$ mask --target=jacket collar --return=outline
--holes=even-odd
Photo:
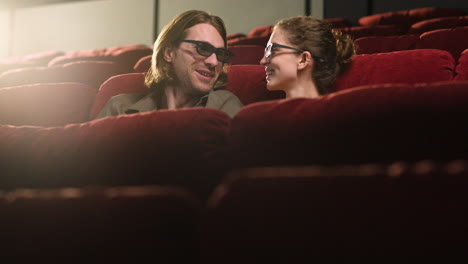
[[[124,112],[127,114],[152,111],[156,110],[160,110],[161,108],[157,103],[156,92],[150,92],[137,101],[133,104],[128,107]],[[212,89],[209,93],[201,97],[200,99],[194,107],[205,107],[207,103],[208,99],[208,98],[213,91]]]

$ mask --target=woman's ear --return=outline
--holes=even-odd
[[[306,51],[300,55],[298,65],[298,69],[304,69],[310,66],[313,66],[313,60],[310,52]]]
[[[165,61],[170,63],[171,62],[173,61],[173,52],[171,48],[165,48],[164,53],[164,59]]]

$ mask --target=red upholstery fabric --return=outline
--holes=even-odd
[[[328,18],[323,20],[327,22],[327,23],[331,25],[332,28],[352,27],[352,23],[348,19],[342,18]]]
[[[56,57],[60,56],[64,54],[62,51],[47,51],[45,52],[36,53],[24,56],[12,57],[5,59],[0,59],[0,74],[5,71],[15,69],[29,67],[33,67],[46,66],[50,60]]]
[[[147,92],[148,88],[144,85],[145,73],[131,73],[129,74],[125,74],[114,76],[110,78],[101,85],[97,94],[90,112],[90,120],[94,119],[100,112],[106,103],[111,97],[119,94],[126,93]]]
[[[428,7],[424,8],[418,8],[409,10],[409,15],[411,18],[411,22],[415,23],[416,22],[433,18],[442,17],[459,16],[463,16],[466,14],[464,9],[460,8],[441,8]]]
[[[78,61],[103,61],[110,60],[110,57],[105,54],[106,50],[104,49],[96,49],[92,50],[88,50],[80,51],[68,52],[61,56],[56,57],[50,61],[49,60],[48,66],[62,65],[68,63]]]
[[[230,40],[243,37],[246,37],[247,35],[243,33],[232,33],[227,35],[227,40]]]
[[[390,162],[398,160],[415,161],[424,159],[445,160],[468,157],[468,114],[468,82],[450,82],[413,85],[378,85],[334,93],[314,99],[296,99],[259,103],[244,107],[233,120],[229,141],[231,160],[234,167],[325,164],[326,165],[371,162]]]
[[[262,101],[284,98],[285,96],[282,91],[276,91],[272,92],[267,90],[266,83],[265,67],[260,65],[232,65],[228,72],[228,81],[225,88],[236,95],[244,105]]]
[[[193,195],[181,188],[156,186],[124,186],[117,187],[46,189],[19,189],[0,193],[0,213],[3,215],[0,220],[0,244],[4,253],[17,259],[37,257],[44,258],[57,257],[86,256],[86,258],[118,256],[120,260],[134,260],[135,256],[152,256],[156,254],[158,259],[164,263],[183,263],[186,259],[198,260],[198,220],[199,202]]]
[[[71,186],[104,185],[125,185],[168,184],[183,185],[197,192],[209,191],[224,172],[224,153],[231,120],[228,115],[216,109],[202,108],[191,108],[172,111],[159,111],[105,118],[85,123],[56,127],[26,127],[0,126],[0,166],[1,170],[0,185],[4,188],[50,188]]]
[[[238,45],[236,46],[232,46],[228,49],[236,55],[231,59],[230,65],[234,65],[249,64],[258,65],[260,64],[260,60],[263,58],[265,46],[253,45]]]
[[[416,9],[406,10],[393,12],[389,12],[367,16],[363,17],[358,20],[359,24],[364,26],[387,25],[395,25],[401,29],[403,34],[407,31],[410,26],[415,23],[420,21],[438,17],[461,16],[465,15],[465,11],[463,9],[455,8],[418,8]]]
[[[259,26],[254,28],[249,32],[247,36],[250,37],[269,37],[271,34],[273,30],[273,26],[271,25],[265,25],[263,26]]]
[[[454,78],[454,80],[468,80],[468,49],[464,50],[466,51],[463,51],[458,61],[458,64],[455,69],[456,75]]]
[[[49,61],[50,61],[54,58],[65,54],[61,51],[45,51],[47,52],[42,52],[28,55],[21,58],[21,61],[25,61],[32,62],[45,66],[47,65]]]
[[[7,71],[24,68],[38,67],[42,66],[41,64],[33,62],[25,61],[26,62],[20,61],[2,61],[4,62],[0,62],[0,75],[5,72]],[[0,84],[1,86],[1,82]]]
[[[452,79],[455,62],[453,58],[447,51],[437,50],[411,50],[407,51],[399,51],[390,53],[370,54],[356,55],[347,71],[342,74],[337,80],[332,91],[338,91],[358,86],[383,83],[408,83],[429,82],[446,81]]]
[[[133,68],[133,72],[136,73],[145,73],[150,69],[151,65],[151,63],[152,55],[148,55],[139,59],[135,64]]]
[[[0,87],[5,87],[23,85],[28,84],[41,83],[74,82],[86,84],[97,89],[107,79],[112,76],[125,73],[126,69],[121,65],[114,62],[106,61],[78,61],[62,65],[58,65],[51,67],[45,67],[27,68],[8,71],[0,75]]]
[[[360,26],[344,28],[336,28],[336,30],[338,30],[349,35],[354,39],[355,39],[368,36],[385,36],[398,35],[400,32],[398,28],[396,26],[392,25],[377,25],[379,26],[368,27]]]
[[[389,36],[371,36],[359,38],[354,41],[357,47],[356,52],[358,54],[368,54],[381,53],[414,49],[417,41],[420,36],[412,34],[411,35]]]
[[[147,47],[131,47],[127,48],[123,48],[119,50],[114,52],[112,55],[112,60],[122,65],[127,68],[126,72],[131,72],[133,69],[133,67],[139,59],[152,54],[152,49]]]
[[[124,45],[111,47],[106,49],[105,51],[105,55],[112,55],[120,50],[133,49],[149,48],[147,47],[149,46],[142,44],[131,44],[129,45]]]
[[[318,167],[263,167],[235,171],[215,192],[208,204],[209,208],[202,223],[202,249],[203,263],[219,263],[220,258],[225,263],[242,263],[246,258],[253,264],[285,259],[289,263],[313,263],[317,256],[341,256],[354,257],[391,255],[438,256],[466,255],[466,244],[468,213],[465,202],[466,190],[468,186],[468,160],[443,163],[428,162],[379,164],[368,164],[355,166]]]
[[[269,40],[270,36],[264,36],[262,37],[250,37],[238,38],[230,40],[228,40],[228,46],[243,45],[256,45],[265,47]]]
[[[50,126],[63,125],[73,123],[80,123],[88,120],[88,112],[94,99],[96,92],[95,88],[87,86],[83,84],[71,83],[57,83],[55,84],[39,84],[6,88],[0,89],[0,124],[19,125],[29,125]]]
[[[449,29],[443,29],[431,31],[422,34],[416,44],[416,48],[421,49],[436,49],[445,50],[451,53],[456,60],[460,56],[461,52],[468,48],[468,26],[466,27],[460,27]]]
[[[460,17],[447,17],[437,18],[421,21],[412,25],[407,33],[414,34],[422,34],[422,33],[434,30],[448,28],[453,28],[457,27],[468,26],[468,16],[464,16]]]

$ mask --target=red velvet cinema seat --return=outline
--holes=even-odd
[[[265,46],[253,45],[238,45],[236,46],[231,46],[230,45],[229,50],[235,54],[231,59],[230,64],[233,65],[258,65],[260,64],[260,60],[263,58],[264,54]]]
[[[357,39],[362,37],[371,36],[387,36],[398,35],[400,34],[399,30],[396,26],[392,25],[379,25],[371,27],[361,26],[349,27],[341,28],[337,28],[334,30],[338,30],[346,34],[350,35],[353,39]]]
[[[456,17],[443,17],[437,18],[421,21],[412,25],[407,33],[414,34],[422,34],[422,33],[434,30],[448,28],[452,28],[459,27],[468,26],[468,16],[464,16],[460,17],[454,16]]]
[[[249,32],[247,36],[250,37],[268,37],[272,34],[273,28],[273,26],[271,25],[262,25],[264,26],[259,26],[254,28]]]
[[[73,82],[86,84],[93,87],[97,90],[102,83],[110,77],[116,75],[121,74],[126,72],[126,68],[117,63],[108,61],[78,61],[71,63],[49,67],[41,67],[29,68],[7,71],[0,75],[0,87],[5,87],[39,83]]]
[[[468,80],[468,49],[465,49],[460,56],[459,61],[458,59],[458,64],[455,69],[456,75],[454,78],[454,80]]]
[[[409,34],[411,35],[389,36],[370,36],[359,38],[355,40],[355,44],[357,45],[356,54],[368,54],[381,53],[414,49],[417,41],[419,39],[419,35]]]
[[[36,53],[28,55],[10,58],[0,60],[0,74],[5,71],[19,68],[32,67],[46,66],[50,60],[56,57],[60,56],[64,54],[62,51],[47,51],[45,52]]]
[[[54,126],[76,123],[81,123],[88,120],[88,112],[94,100],[96,89],[83,84],[73,83],[54,83],[52,84],[38,84],[12,87],[0,89],[0,124],[19,125]]]
[[[145,73],[128,73],[130,74],[125,74],[113,76],[103,83],[99,89],[90,112],[90,120],[96,118],[107,102],[111,98],[116,95],[124,93],[139,93],[148,92],[148,88],[144,85]]]
[[[455,65],[455,61],[449,52],[440,50],[410,50],[406,51],[400,51],[388,53],[354,55],[351,65],[343,74],[338,77],[336,82],[331,90],[338,91],[364,85],[388,83],[410,83],[447,81],[453,79]]]
[[[122,66],[126,67],[126,72],[132,72],[133,68],[134,65],[142,58],[146,56],[151,55],[153,51],[151,48],[147,47],[126,47],[128,48],[123,48],[112,53],[112,61],[113,61],[122,65]]]
[[[265,47],[269,40],[270,36],[252,37],[247,36],[247,37],[236,38],[231,40],[228,40],[228,46],[243,45],[256,45]]]
[[[246,106],[237,114],[232,123],[229,141],[230,159],[233,167],[308,165],[315,164],[331,165],[338,164],[356,164],[370,162],[392,162],[397,160],[416,161],[424,159],[445,160],[468,157],[468,106],[468,82],[458,82],[451,81],[438,83],[407,85],[409,84],[392,84],[368,86],[334,93],[313,99],[301,98],[258,103]]]
[[[229,128],[231,120],[227,114],[216,109],[202,108],[190,108],[192,109],[164,110],[105,118],[85,123],[54,127],[0,126],[0,185],[4,188],[50,188],[71,186],[102,185],[125,185],[168,184],[182,185],[200,192],[210,190],[224,172],[225,166],[223,162]]]
[[[192,194],[181,188],[168,186],[122,186],[118,187],[102,187],[47,189],[19,189],[8,191],[0,191],[0,230],[2,234],[0,241],[3,255],[14,256],[18,259],[37,257],[45,258],[56,257],[73,257],[86,256],[86,258],[107,257],[117,257],[121,260],[134,261],[135,256],[153,256],[164,263],[182,263],[188,260],[196,262],[198,258],[198,218],[200,203]]]
[[[346,257],[411,255],[418,256],[466,256],[468,212],[466,208],[466,189],[468,185],[468,160],[456,160],[442,163],[427,161],[411,163],[369,164],[326,167],[313,166],[297,167],[261,167],[233,171],[210,199],[202,224],[202,255],[205,263],[242,263],[247,259],[252,263],[263,263],[270,260],[291,263],[312,263],[317,256],[325,256],[329,259]]]
[[[363,17],[358,20],[359,24],[365,26],[388,25],[395,25],[401,29],[401,34],[406,34],[410,26],[415,23],[421,21],[439,17],[460,16],[465,15],[465,10],[458,8],[439,8],[428,7],[424,8],[418,8],[409,10],[405,10],[392,12],[381,13]]]
[[[139,59],[135,64],[133,68],[133,73],[145,73],[150,69],[151,65],[151,63],[152,55],[148,55]]]
[[[93,49],[91,50],[85,50],[68,52],[61,56],[56,57],[50,61],[49,60],[48,66],[62,65],[65,64],[72,62],[79,61],[109,61],[111,60],[110,56],[106,54],[106,49]]]
[[[451,53],[456,60],[460,56],[461,52],[468,48],[468,26],[465,27],[460,27],[448,29],[441,29],[427,32],[421,35],[419,40],[417,41],[416,46],[417,49],[436,49],[445,50]]]

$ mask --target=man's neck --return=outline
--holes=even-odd
[[[191,107],[195,106],[200,99],[200,97],[198,96],[191,95],[184,93],[176,88],[172,86],[166,86],[164,91],[165,91],[165,103],[167,107],[167,109],[177,109],[182,108]]]

